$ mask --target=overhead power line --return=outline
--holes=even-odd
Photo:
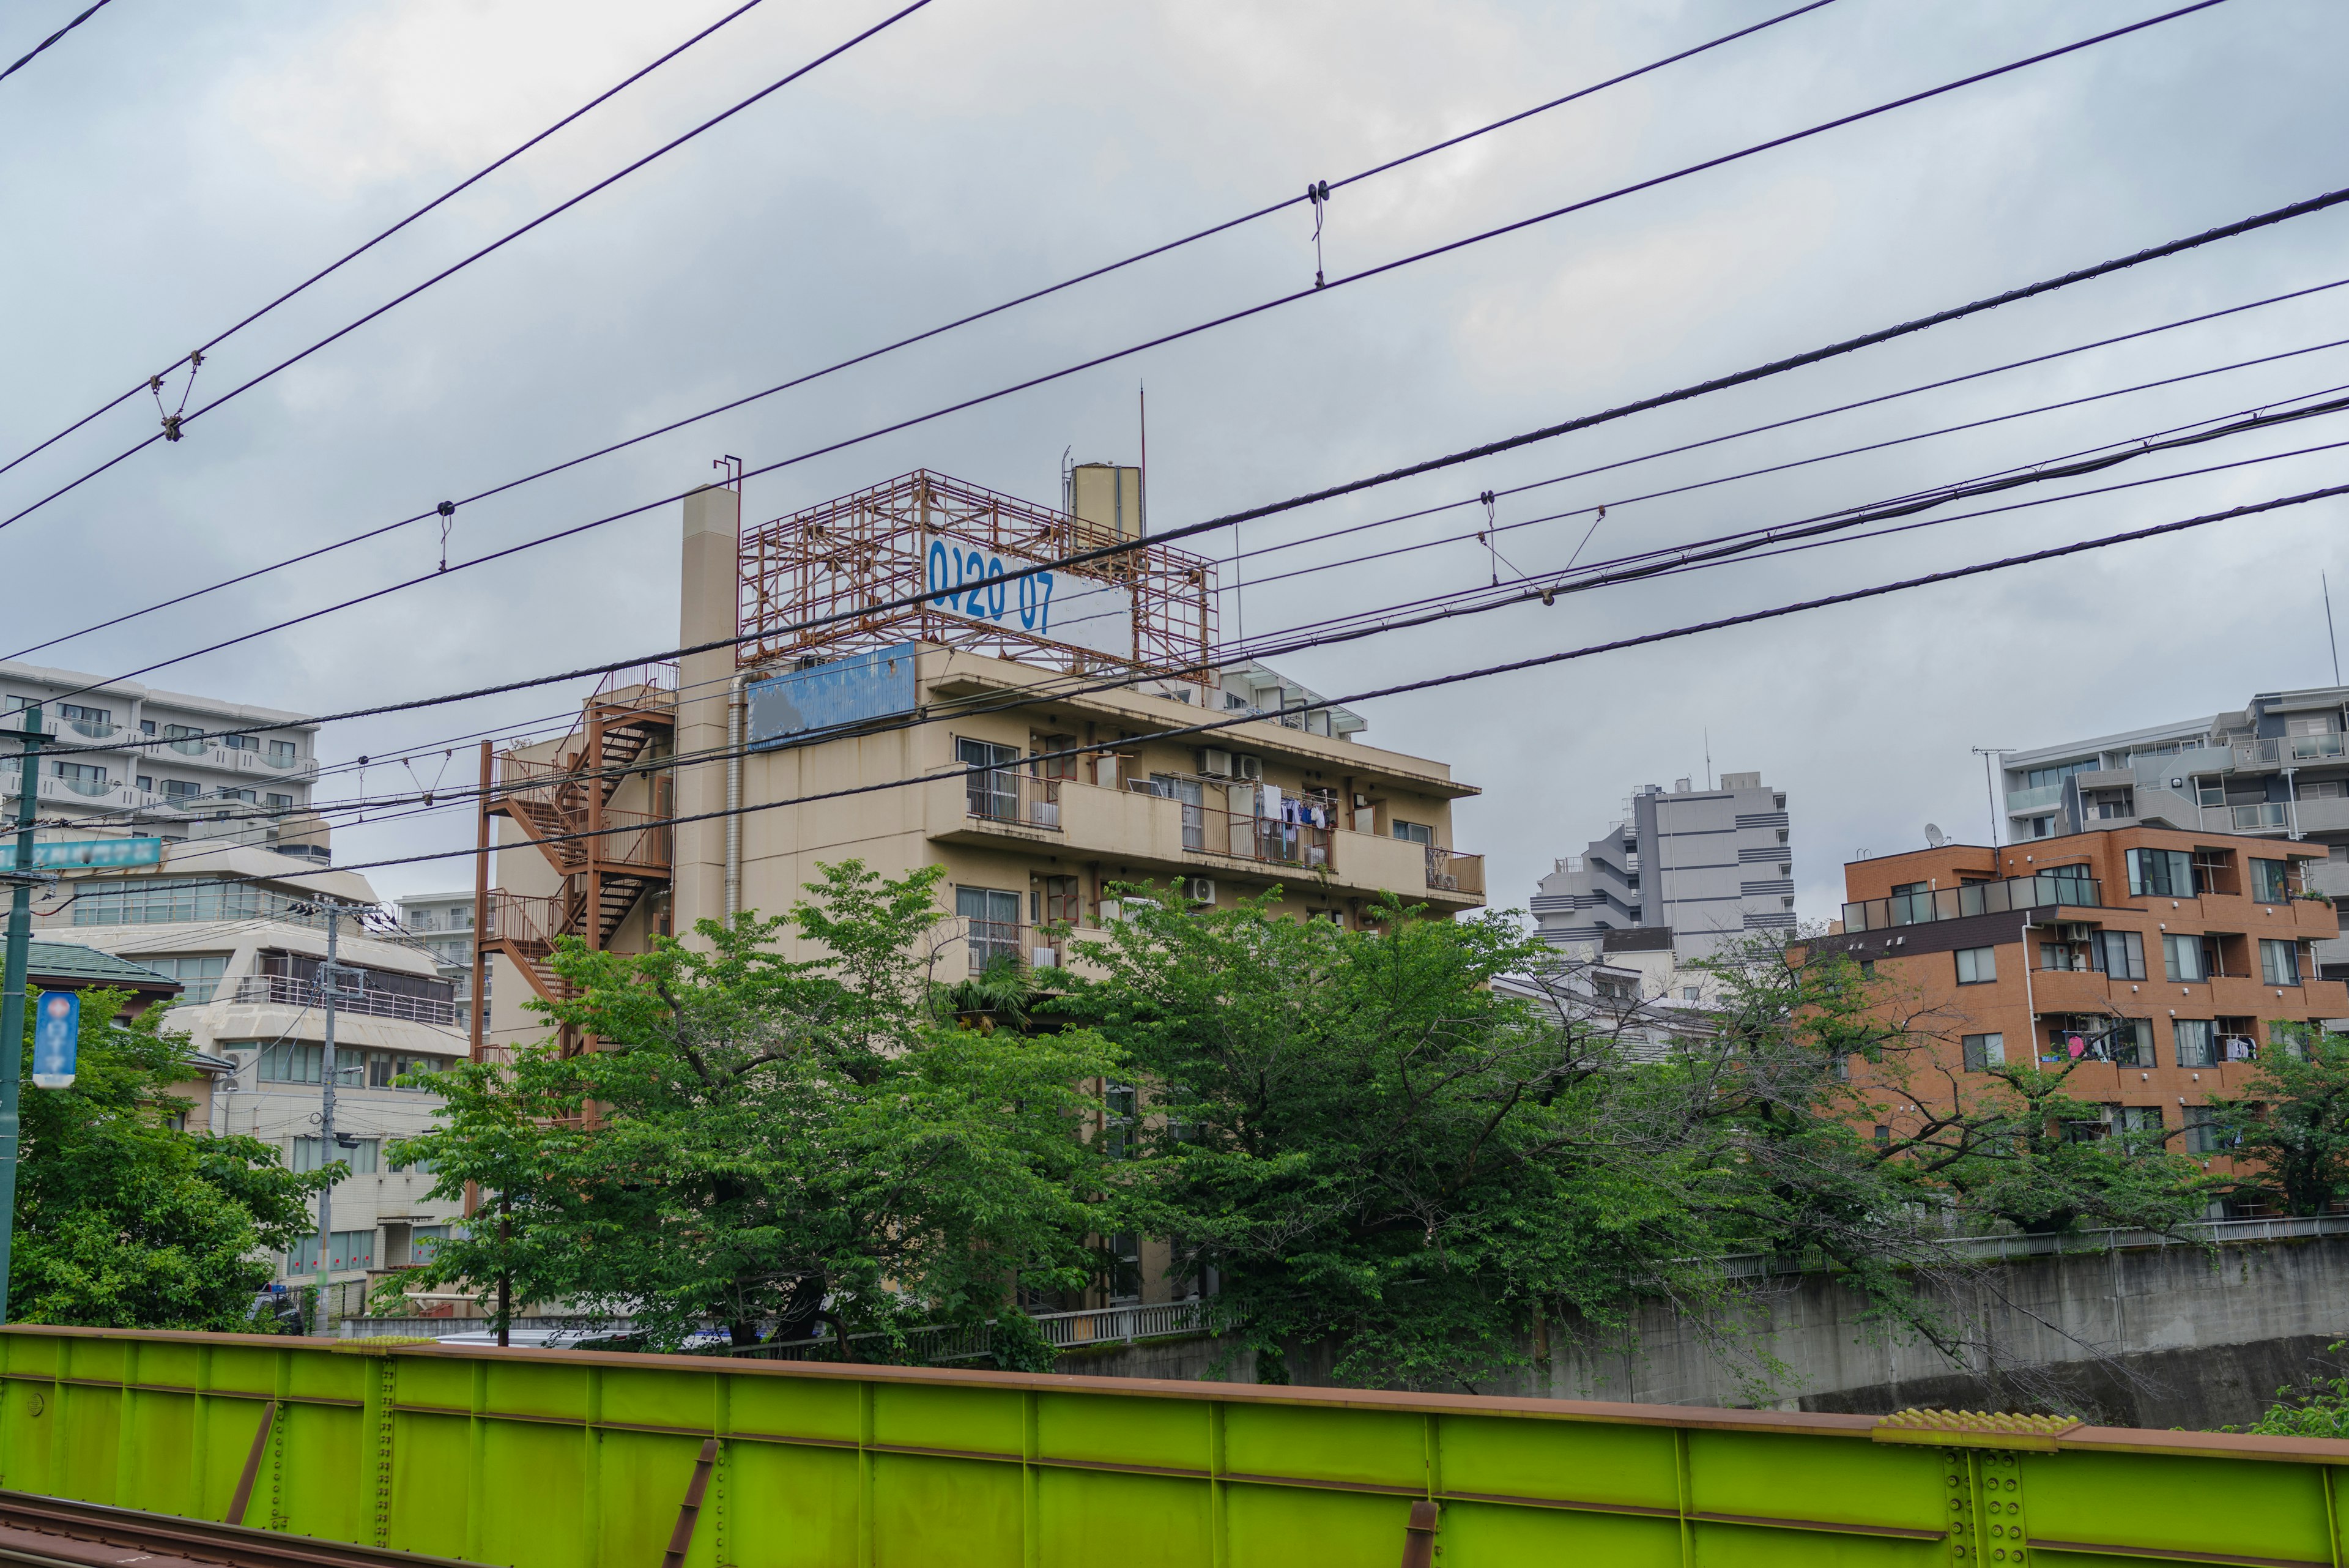
[[[53,46],[103,8],[111,0],[95,0],[95,2],[22,57],[0,71],[0,79],[4,79],[22,68],[36,57]]]
[[[206,353],[443,204],[755,7],[761,0],[748,1],[440,194],[202,344],[194,353]],[[150,387],[151,382],[144,379],[113,399],[0,466],[3,474]],[[189,363],[191,356],[182,356],[158,374],[167,377]]]
[[[453,504],[468,506],[933,338],[1205,240],[1289,208],[1309,199],[1299,193],[957,318],[483,490]],[[1831,4],[1834,0],[1809,0],[1809,3],[1328,183],[1332,190],[1340,189],[1722,47]],[[96,630],[384,535],[437,515],[437,508],[361,532],[84,629]],[[59,436],[107,410],[100,409]],[[25,459],[21,456],[0,469],[1,473]]]
[[[1247,724],[1439,689],[1841,606],[2163,536],[2348,494],[2346,483],[2245,504],[2218,512],[1751,611],[1350,693],[1128,735],[1117,743],[1122,746],[1217,732]],[[975,765],[936,774],[905,776],[740,806],[635,822],[626,826],[533,836],[533,844],[557,844],[739,816],[916,786],[996,770]],[[337,871],[357,872],[472,857],[479,846],[390,857],[335,867]],[[1079,757],[1100,747],[1076,746],[1024,757],[1019,764]],[[218,878],[222,885],[278,878],[246,875]]]
[[[1558,483],[1779,430],[1887,402],[2313,296],[2349,285],[2344,277],[2117,334],[1702,439],[1495,491],[1495,498],[1505,498]],[[406,519],[274,562],[0,656],[15,660],[259,577],[397,530],[416,519]],[[1407,521],[1478,504],[1474,495],[1300,539],[1273,543],[1242,553],[1247,557],[1291,549],[1326,538]],[[2268,362],[2263,358],[2241,361],[2229,369]],[[2291,353],[2311,352],[2325,344]]]
[[[1324,282],[1318,275],[1312,285],[1122,348],[745,472],[744,478],[772,472],[1080,373],[1412,265],[1888,113],[2227,3],[2223,0],[2196,0],[2189,5],[1661,174]],[[182,426],[399,303],[398,298],[185,417]],[[1,521],[3,529],[103,472],[164,435],[160,431]],[[398,525],[422,519],[422,513]]]
[[[102,473],[159,440],[177,441],[192,422],[514,241],[759,102],[932,3],[928,0],[911,0],[910,4],[570,198],[499,237],[356,319],[241,383],[183,417],[174,416],[162,429],[0,523],[2,529]]]
[[[1768,378],[2105,276],[2349,202],[2348,187],[2128,254],[1764,364],[1412,464],[1169,530],[1145,540],[1106,545],[967,583],[965,587],[986,587],[1124,555],[1138,548],[1226,528],[1465,463]],[[754,637],[812,630],[845,619],[916,607],[928,595],[919,593],[772,628],[434,698],[414,699],[320,716],[308,722],[320,723],[442,704],[592,676],[737,645]],[[398,582],[88,684],[84,691],[149,673],[474,566],[481,566],[681,501],[689,492],[681,492],[451,566],[447,573],[429,574]],[[748,472],[754,474],[790,465],[795,458]]]

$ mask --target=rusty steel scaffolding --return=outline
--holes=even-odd
[[[958,617],[926,600],[917,607],[855,613],[926,592],[931,542],[944,540],[1035,565],[1120,542],[1113,528],[920,469],[895,479],[743,531],[740,547],[740,665],[754,666],[793,658],[833,658],[916,639],[1067,670],[1119,667],[1189,681],[1208,680],[1216,633],[1216,565],[1206,557],[1150,543],[1064,573],[1085,583],[1132,590],[1133,653],[1126,659],[1019,629],[1015,618],[1000,625]],[[800,631],[787,628],[836,614],[849,618]]]

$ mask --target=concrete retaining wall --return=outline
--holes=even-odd
[[[1952,1286],[1941,1303],[1968,1324],[1969,1347],[1956,1362],[1926,1342],[1891,1336],[1868,1317],[1865,1299],[1821,1273],[1759,1281],[1742,1303],[1748,1333],[1729,1334],[1762,1355],[1722,1355],[1723,1336],[1661,1307],[1640,1314],[1634,1348],[1554,1341],[1546,1372],[1475,1390],[1649,1403],[1879,1413],[1911,1406],[2063,1409],[2103,1424],[2204,1428],[2253,1420],[2280,1387],[2332,1367],[2327,1345],[2349,1337],[2349,1236],[2198,1247],[2171,1245],[1988,1263]],[[1253,1380],[1255,1357],[1214,1338],[1196,1336],[1061,1356],[1058,1371],[1102,1376]],[[1330,1386],[1330,1353],[1307,1346],[1288,1355],[1290,1376],[1301,1386]]]

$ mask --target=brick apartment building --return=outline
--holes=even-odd
[[[1842,930],[1823,940],[1899,983],[1919,1007],[1938,1010],[1943,1064],[1979,1083],[2000,1062],[2082,1060],[2066,1088],[2075,1098],[2102,1106],[2105,1127],[2182,1129],[2170,1147],[2197,1156],[2213,1151],[2203,1127],[2209,1096],[2241,1094],[2257,1058],[2277,1044],[2275,1026],[2349,1019],[2349,985],[2318,978],[2310,945],[2340,934],[2333,905],[2304,889],[2304,867],[2325,851],[2275,838],[2131,827],[2033,840],[2002,848],[1956,845],[1848,863]]]

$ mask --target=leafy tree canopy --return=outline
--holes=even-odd
[[[736,1343],[805,1335],[823,1319],[841,1335],[988,1317],[1019,1289],[1077,1288],[1087,1275],[1087,1236],[1112,1228],[1110,1172],[1082,1133],[1098,1106],[1087,1084],[1123,1070],[1115,1051],[1082,1030],[1040,1035],[959,1027],[931,975],[932,956],[960,965],[962,950],[937,945],[936,867],[886,880],[853,861],[830,867],[790,915],[698,926],[706,951],[664,938],[645,956],[560,947],[553,963],[575,995],[541,1011],[592,1039],[590,1050],[564,1058],[550,1042],[523,1049],[510,1066],[467,1065],[427,1081],[447,1102],[440,1126],[396,1147],[393,1158],[433,1162],[439,1196],[457,1199],[470,1182],[486,1195],[484,1213],[409,1278],[418,1282],[512,1281],[512,1300],[563,1300],[634,1318],[652,1344],[676,1345],[709,1318],[728,1325]],[[787,934],[804,938],[817,956],[791,960],[774,950]]]
[[[194,1075],[185,1035],[167,1033],[168,1013],[159,1007],[121,1021],[129,992],[96,989],[82,992],[76,1082],[67,1090],[41,1090],[30,1083],[31,1006],[26,1009],[20,1164],[8,1306],[12,1321],[118,1327],[236,1330],[253,1327],[254,1297],[274,1276],[271,1258],[315,1229],[309,1205],[319,1187],[342,1173],[341,1166],[298,1175],[284,1168],[275,1147],[250,1137],[191,1135],[169,1125],[188,1105],[170,1090]]]
[[[2316,1029],[2271,1026],[2270,1047],[2260,1055],[2240,1096],[2210,1096],[2215,1129],[2231,1156],[2254,1168],[2234,1183],[2237,1189],[2262,1196],[2294,1215],[2324,1213],[2335,1198],[2349,1190],[2349,1037]]]

